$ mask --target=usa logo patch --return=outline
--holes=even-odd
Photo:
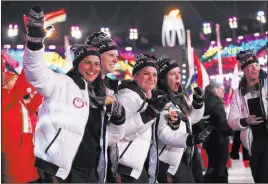
[[[73,103],[73,105],[77,108],[82,108],[84,105],[84,103],[82,99],[78,98],[74,98]]]

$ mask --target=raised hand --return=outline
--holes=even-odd
[[[204,100],[203,90],[201,88],[197,87],[196,86],[193,90],[193,102],[192,104],[195,109],[199,109],[202,108]]]
[[[44,39],[46,35],[46,31],[44,29],[44,15],[43,11],[41,7],[33,7],[30,11],[29,13],[28,20],[26,27],[27,34],[26,38],[27,42],[27,47],[31,50],[38,50],[42,48],[42,44]]]

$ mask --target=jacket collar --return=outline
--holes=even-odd
[[[121,81],[123,82],[119,85],[118,89],[119,87],[119,90],[124,89],[126,88],[131,90],[137,93],[142,99],[146,99],[144,92],[142,90],[134,80],[124,80],[126,81]]]
[[[77,69],[73,69],[75,70],[70,70],[66,75],[70,77],[79,87],[80,89],[85,90],[87,81],[83,78],[83,76],[79,73]],[[89,90],[93,89],[93,87],[89,82],[88,85]]]

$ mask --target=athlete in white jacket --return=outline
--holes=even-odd
[[[100,72],[100,73],[96,80],[93,82],[94,90],[97,96],[104,96],[111,95],[116,96],[118,92],[118,87],[120,83],[121,85],[121,81],[107,77],[107,74],[112,73],[113,73],[114,69],[115,66],[118,61],[119,52],[118,47],[115,41],[112,40],[106,33],[102,32],[93,32],[92,34],[87,37],[84,43],[84,44],[89,45],[91,45],[99,49],[101,59]],[[113,183],[115,182],[111,172],[111,162],[108,155],[107,172],[107,180],[105,180],[109,183]],[[98,166],[98,170],[103,170],[102,166],[104,165],[103,162],[107,162],[105,160],[101,159],[100,158]],[[109,156],[110,152],[110,147],[108,147],[108,151],[107,153]]]
[[[158,78],[158,90],[157,88],[158,95],[169,94],[172,98],[172,102],[168,104],[163,112],[161,113],[158,131],[159,147],[159,158],[160,162],[159,169],[158,182],[173,182],[177,183],[182,182],[194,182],[194,180],[191,167],[187,167],[191,162],[193,151],[193,146],[202,142],[208,135],[207,129],[196,136],[192,134],[192,124],[199,122],[203,116],[204,110],[202,90],[198,87],[194,88],[193,100],[192,104],[187,100],[184,94],[180,94],[182,93],[180,69],[177,62],[166,56],[162,56],[158,58],[159,73]]]
[[[109,118],[109,123],[104,125],[101,117],[97,120],[93,119],[95,113],[101,110],[100,105],[96,102],[96,98],[92,89],[91,83],[95,80],[99,73],[100,67],[100,56],[99,52],[96,48],[85,45],[76,45],[72,47],[75,56],[73,69],[65,75],[55,73],[48,68],[44,60],[44,48],[42,43],[46,33],[43,28],[44,24],[44,13],[40,7],[35,7],[30,10],[29,19],[27,26],[27,42],[23,58],[23,65],[27,80],[35,87],[38,92],[45,96],[38,115],[38,122],[36,128],[34,153],[36,157],[36,167],[40,168],[50,175],[59,182],[105,182],[106,167],[105,165],[95,178],[93,176],[97,169],[96,164],[99,158],[103,156],[107,162],[107,148],[109,144],[114,144],[124,136],[125,131],[124,127],[125,115],[124,107],[112,97],[110,103],[105,106],[109,112],[109,116],[105,115],[103,118]],[[104,155],[100,155],[100,150],[104,150]],[[80,155],[88,155],[81,159]],[[82,168],[78,164],[86,164]]]
[[[268,107],[268,74],[260,68],[258,60],[254,52],[249,50],[247,51],[242,51],[237,55],[237,59],[241,64],[241,68],[244,73],[244,75],[239,84],[239,88],[235,90],[231,103],[230,112],[228,118],[228,124],[234,131],[241,130],[240,137],[241,137],[241,141],[251,156],[250,159],[250,165],[253,177],[256,183],[268,183],[268,176],[267,172],[268,168]]]
[[[116,181],[119,183],[123,182],[154,183],[156,180],[158,164],[157,133],[157,127],[156,117],[164,107],[168,100],[167,96],[163,96],[155,101],[150,101],[152,91],[155,87],[157,82],[157,74],[158,68],[155,59],[143,54],[138,54],[136,57],[136,63],[133,69],[134,80],[124,82],[119,86],[118,99],[126,109],[126,132],[124,138],[118,142],[116,147],[112,149],[112,156],[117,159],[111,158],[114,166],[113,172],[116,174]]]
[[[99,79],[92,82],[95,87],[94,92],[99,96],[101,96],[113,94],[117,94],[118,90],[118,86],[119,86],[121,82],[119,80],[107,78],[107,74],[112,73],[114,72],[114,68],[117,62],[118,62],[118,58],[119,54],[118,47],[115,41],[112,40],[106,33],[102,32],[93,32],[92,34],[87,37],[84,43],[84,44],[89,45],[91,45],[97,48],[98,48],[101,57],[100,74],[97,79]]]

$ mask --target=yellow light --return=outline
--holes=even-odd
[[[50,37],[52,35],[53,31],[52,30],[48,30],[46,33],[46,37]]]
[[[178,9],[174,9],[176,10],[173,10],[169,12],[169,16],[174,17],[176,17],[180,14],[180,10]]]

